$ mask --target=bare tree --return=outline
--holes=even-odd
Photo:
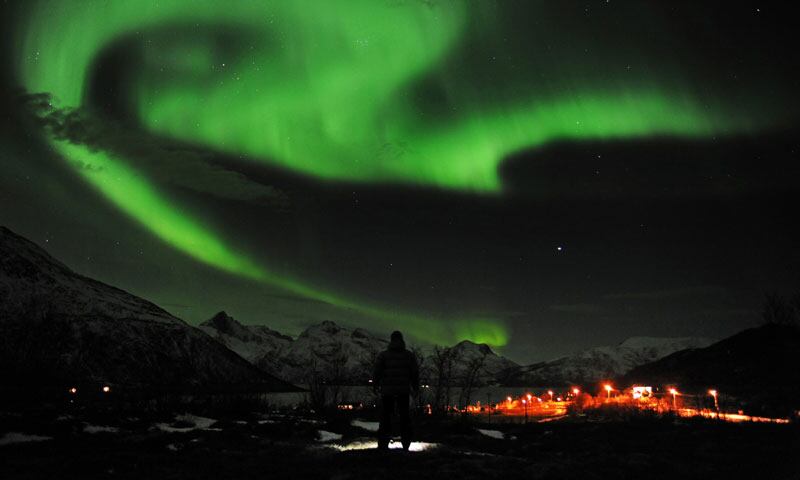
[[[311,408],[318,412],[323,411],[327,405],[326,398],[326,383],[322,372],[316,358],[313,358],[306,372],[305,378],[308,389],[306,396],[307,402]]]
[[[422,384],[427,384],[428,371],[424,354],[422,350],[419,346],[410,346],[409,350],[413,355],[417,363],[419,374],[420,380]],[[417,407],[422,407],[423,403],[423,392],[422,388],[417,396]]]
[[[482,382],[480,376],[482,370],[485,364],[487,354],[484,350],[481,355],[467,362],[465,370],[461,381],[462,387],[460,398],[460,404],[465,407],[470,404],[472,394],[475,389],[480,387]]]
[[[309,390],[307,396],[307,401],[312,408],[319,412],[336,406],[341,399],[342,388],[347,379],[348,374],[346,366],[347,358],[343,351],[341,342],[332,349],[333,354],[327,362],[320,363],[314,355],[306,372],[306,380]]]
[[[450,404],[451,394],[451,389],[453,385],[453,368],[456,361],[457,354],[452,348],[436,346],[435,345],[431,359],[434,378],[434,393],[433,397],[432,410],[438,413],[442,413],[446,412]]]

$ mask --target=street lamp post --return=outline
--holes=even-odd
[[[529,422],[528,421],[528,409],[527,400],[523,398],[522,402],[524,406],[525,414],[525,423]]]
[[[553,396],[554,392],[552,390],[548,390],[548,392],[547,392],[550,397],[550,401],[552,402],[553,400]]]
[[[708,393],[713,397],[714,401],[714,407],[718,417],[719,415],[718,392],[714,389],[710,389]]]
[[[676,396],[678,395],[678,391],[674,388],[670,388],[669,391],[669,392],[672,396],[673,402],[673,410],[677,410],[676,405]]]
[[[607,384],[603,386],[606,391],[607,393],[607,399],[610,399],[610,395],[613,388],[610,384]]]

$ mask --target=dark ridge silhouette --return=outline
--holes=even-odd
[[[38,246],[4,227],[0,227],[0,370],[4,390],[64,391],[71,386],[84,385],[95,389],[100,385],[111,385],[115,393],[174,392],[242,392],[297,391],[297,387],[259,370],[200,330],[171,315],[154,304],[116,288],[77,274],[53,258]]]
[[[766,410],[790,414],[800,396],[800,328],[790,325],[768,324],[746,330],[704,348],[683,350],[651,363],[633,369],[624,378],[625,383],[636,383],[647,382],[660,385],[678,384],[682,389],[702,392],[709,388],[714,388],[727,395],[735,396],[749,404],[762,406]]]

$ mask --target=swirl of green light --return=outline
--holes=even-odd
[[[711,108],[690,94],[673,92],[660,81],[593,87],[592,82],[554,91],[521,93],[512,102],[472,101],[463,105],[462,112],[446,121],[427,118],[407,96],[414,83],[432,74],[459,45],[470,21],[470,3],[363,0],[244,0],[222,4],[216,0],[113,1],[97,0],[62,2],[32,1],[19,31],[16,73],[28,92],[49,92],[67,108],[82,105],[88,76],[103,49],[123,38],[138,38],[144,59],[131,78],[133,102],[141,124],[153,133],[235,154],[329,181],[398,183],[492,194],[503,191],[497,168],[510,153],[563,140],[619,139],[662,135],[696,137],[745,131],[751,127],[747,119],[735,119],[727,110]],[[483,340],[495,345],[506,344],[508,333],[498,322],[474,319],[456,322],[458,327],[431,326],[433,322],[423,316],[399,314],[339,297],[275,273],[229,245],[193,213],[162,196],[144,174],[136,170],[134,160],[53,139],[54,146],[102,195],[161,239],[197,260],[222,270],[390,321],[403,320],[420,335],[442,342],[455,337]],[[242,48],[233,53],[201,35],[203,29],[217,24],[241,33]],[[168,35],[174,25],[198,29],[200,35]],[[172,40],[153,47],[147,35],[164,35]]]

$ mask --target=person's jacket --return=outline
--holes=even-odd
[[[407,350],[403,340],[396,341],[392,340],[387,349],[379,354],[376,361],[373,377],[373,384],[380,389],[381,394],[386,395],[417,393],[419,389],[419,369],[416,358],[413,353]]]

